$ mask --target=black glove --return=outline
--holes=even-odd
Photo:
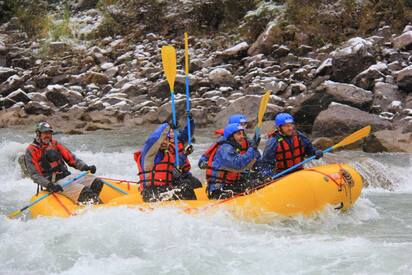
[[[189,111],[188,116],[191,121],[193,118],[193,116],[191,112],[190,113]]]
[[[321,150],[316,150],[315,153],[315,158],[318,159],[322,158],[323,156],[323,151]]]
[[[193,153],[193,146],[192,145],[188,145],[185,150],[185,152],[186,156],[187,156]]]
[[[48,192],[54,193],[55,192],[62,192],[63,190],[62,186],[61,186],[58,184],[49,183],[46,188]]]
[[[96,172],[96,167],[95,165],[91,165],[91,166],[86,165],[83,169],[83,171],[89,171],[93,174],[97,173]]]
[[[206,169],[208,165],[207,161],[204,161],[200,160],[198,164],[199,168],[202,169]]]
[[[173,178],[174,180],[178,180],[180,179],[182,175],[182,171],[181,171],[177,168],[176,167],[174,168],[172,174],[173,172]]]

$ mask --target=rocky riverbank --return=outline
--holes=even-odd
[[[81,1],[68,6],[71,16],[66,22],[71,34],[68,39],[40,38],[23,31],[18,17],[12,17],[0,27],[0,127],[30,125],[45,118],[67,133],[75,134],[102,129],[113,129],[167,121],[171,115],[168,87],[162,71],[160,47],[172,43],[178,50],[178,76],[175,90],[178,113],[183,116],[185,107],[183,59],[183,27],[193,32],[190,36],[190,85],[193,117],[199,127],[213,126],[221,127],[229,113],[244,112],[252,119],[256,117],[260,96],[267,90],[273,91],[265,120],[270,120],[278,111],[288,111],[295,115],[299,127],[315,138],[318,145],[325,146],[367,124],[372,125],[374,133],[363,145],[363,149],[369,152],[392,151],[412,152],[412,60],[410,56],[412,45],[412,26],[407,25],[400,31],[382,22],[366,36],[352,36],[341,43],[316,45],[308,34],[295,25],[280,26],[275,19],[283,18],[287,3],[272,3],[272,19],[258,36],[251,35],[251,17],[265,17],[258,11],[267,7],[242,4],[241,16],[230,13],[224,16],[235,18],[234,24],[250,30],[247,35],[221,20],[224,27],[212,28],[215,21],[201,17],[187,17],[190,23],[177,20],[182,14],[176,12],[165,18],[156,18],[166,25],[174,20],[182,29],[167,28],[163,30],[149,24],[156,24],[145,12],[143,21],[135,18],[139,13],[115,1],[103,9],[96,5],[96,1]],[[111,22],[130,29],[118,34],[104,32],[109,10],[111,18],[121,18],[124,22]],[[192,30],[194,22],[208,26]],[[193,10],[184,10],[188,14],[198,11],[194,3]],[[179,4],[170,5],[178,11]],[[149,11],[153,12],[154,6],[148,6]]]

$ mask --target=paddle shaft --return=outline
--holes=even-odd
[[[125,195],[129,194],[128,193],[112,184],[106,181],[101,178],[99,179],[106,185],[119,192]]]
[[[15,215],[9,215],[9,217],[13,217],[19,214],[36,204],[49,196],[54,193],[48,193],[37,199],[28,205],[22,208],[15,213]],[[65,183],[62,186],[63,189],[74,182],[88,174],[87,172],[83,172],[81,173],[75,177],[69,180]],[[13,212],[12,214],[14,214]]]
[[[186,75],[186,106],[187,120],[188,138],[188,144],[190,145],[192,144],[191,129],[190,109],[190,100],[189,83],[189,77],[190,76]]]
[[[185,80],[186,96],[186,107],[187,119],[188,139],[188,144],[190,145],[192,144],[190,116],[190,100],[189,81],[189,65],[188,46],[188,34],[186,33],[184,34],[185,54],[185,72],[186,76]]]
[[[180,165],[179,164],[178,143],[178,132],[176,128],[177,125],[176,116],[175,100],[174,91],[171,90],[172,111],[172,116],[173,124],[174,130],[173,128],[174,134],[175,153],[175,167],[177,167],[177,169]]]

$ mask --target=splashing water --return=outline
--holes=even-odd
[[[408,176],[412,171],[410,164],[411,155],[393,154],[372,155],[355,152],[333,154],[329,161],[351,162],[357,168],[370,186],[352,209],[345,213],[338,213],[330,207],[315,217],[278,218],[267,224],[256,224],[238,220],[223,211],[208,215],[186,215],[175,209],[161,209],[148,213],[122,207],[106,209],[88,209],[83,214],[66,219],[48,218],[8,220],[4,215],[26,204],[37,188],[29,179],[22,177],[15,158],[31,140],[30,133],[0,129],[0,248],[0,274],[208,274],[391,274],[410,274],[412,270],[412,213],[412,183]],[[57,136],[83,160],[98,167],[98,175],[136,180],[136,169],[132,156],[133,151],[143,142],[147,131],[118,133],[114,140],[110,132],[98,132],[82,136]],[[191,159],[195,175],[202,176],[195,161],[212,141],[201,134]],[[388,186],[394,190],[387,192]]]

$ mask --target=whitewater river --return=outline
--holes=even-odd
[[[15,157],[18,152],[22,152],[34,134],[29,131],[0,129],[0,274],[235,274],[412,274],[412,156],[403,154],[362,155],[363,161],[358,161],[359,154],[355,152],[341,152],[334,155],[334,159],[349,160],[360,169],[370,185],[379,186],[384,182],[394,183],[393,192],[377,187],[365,189],[362,196],[348,213],[338,213],[330,209],[313,218],[277,219],[268,224],[257,224],[236,220],[223,211],[212,215],[189,216],[174,209],[164,209],[146,213],[122,207],[118,208],[90,210],[81,215],[65,219],[57,218],[41,218],[34,220],[25,217],[14,220],[7,220],[4,215],[25,205],[37,188],[30,180],[21,176]],[[132,156],[133,152],[146,136],[147,130],[142,128],[134,131],[124,132],[99,132],[78,136],[55,136],[86,162],[98,166],[97,175],[136,180],[136,168]],[[212,140],[205,132],[199,134],[192,161],[196,174],[201,176],[195,161]]]

